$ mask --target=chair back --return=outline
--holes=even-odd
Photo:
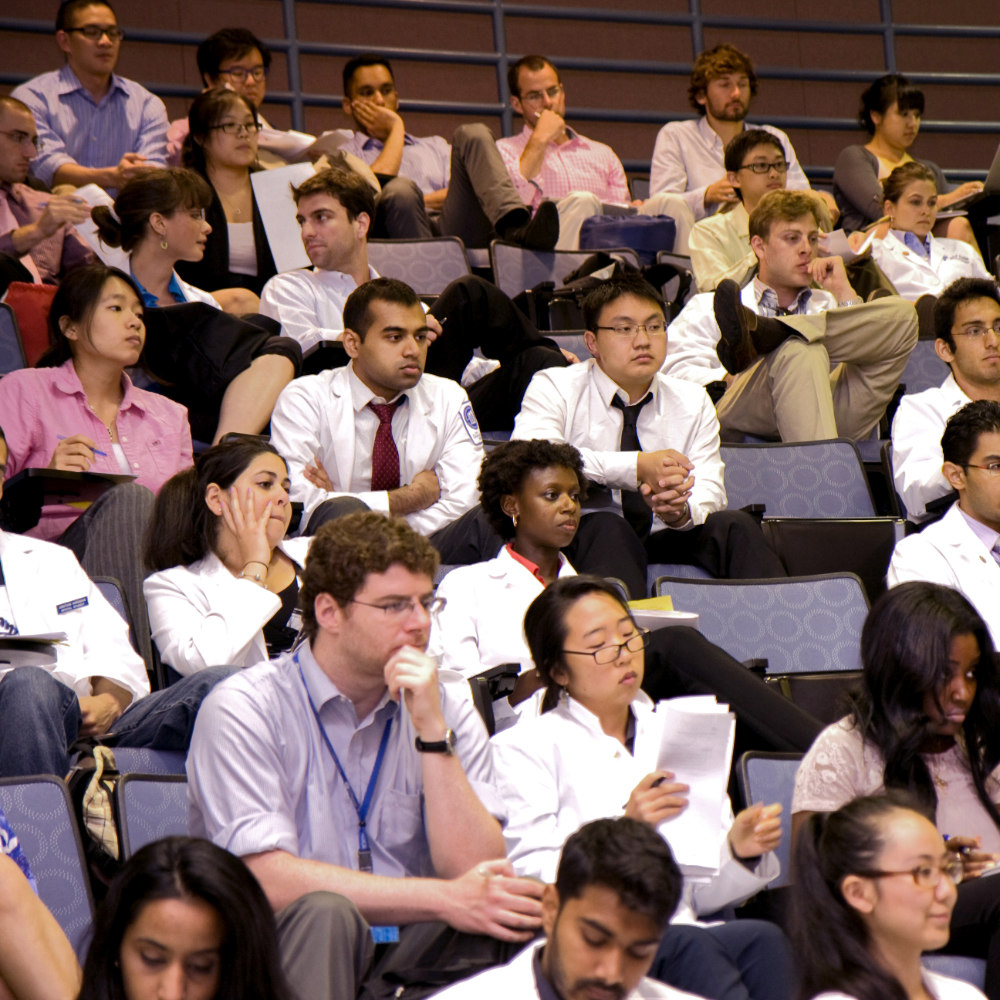
[[[843,670],[860,671],[860,634],[869,609],[861,579],[851,573],[758,580],[699,580],[663,577],[655,581],[654,594],[671,596],[675,609],[699,613],[699,631],[741,662],[767,658],[767,674],[816,673]]]
[[[188,831],[187,781],[183,775],[126,774],[119,780],[115,793],[121,829],[120,841],[123,857],[128,858],[146,844],[170,835],[186,835]]]
[[[157,750],[141,747],[113,747],[117,771],[122,775],[136,774],[151,775],[185,775],[186,752],[182,751]]]
[[[781,872],[777,879],[769,884],[770,890],[790,883],[791,825],[791,812],[795,775],[803,755],[792,753],[776,753],[756,751],[747,751],[738,759],[737,780],[740,795],[744,806],[760,803],[780,803],[782,807],[783,834],[780,845],[775,852],[781,867]]]
[[[949,373],[949,368],[937,355],[934,348],[935,340],[918,340],[909,356],[900,380],[904,387],[905,395],[921,392],[929,388],[940,386]]]
[[[553,282],[557,288],[563,285],[566,275],[573,271],[596,252],[591,250],[575,251],[541,251],[529,250],[511,243],[495,239],[490,246],[490,255],[495,284],[511,298],[546,281]],[[602,251],[637,268],[639,264],[638,254],[630,248],[616,248]]]
[[[449,283],[471,273],[464,244],[460,238],[453,236],[436,238],[384,240],[369,240],[367,244],[370,264],[381,276],[400,280],[411,286],[418,295],[424,297],[434,297],[440,294]]]
[[[26,367],[26,360],[16,316],[11,306],[5,303],[0,303],[0,376],[4,375],[16,370]]]
[[[73,816],[72,806],[66,783],[52,774],[28,777],[0,779],[0,805],[18,839],[37,882],[39,897],[56,919],[76,952],[80,954],[93,920],[93,900],[87,873],[80,833]]]
[[[722,444],[721,454],[725,464],[725,483],[729,509],[738,509],[751,504],[765,504],[765,516],[824,518],[874,517],[877,512],[861,459],[854,441],[842,438],[812,442],[782,443]]]

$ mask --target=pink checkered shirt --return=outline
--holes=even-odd
[[[624,168],[611,147],[584,137],[567,128],[570,141],[562,144],[550,143],[546,152],[541,171],[529,182],[520,173],[519,160],[532,132],[526,124],[519,134],[498,140],[497,146],[510,176],[522,200],[535,209],[543,199],[559,200],[573,191],[588,191],[598,196],[601,201],[626,204],[630,201]]]

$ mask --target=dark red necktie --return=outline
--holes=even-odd
[[[405,401],[405,396],[392,403],[380,404],[372,402],[368,404],[379,420],[379,424],[372,447],[372,480],[371,487],[373,491],[391,490],[400,488],[400,467],[398,450],[392,434],[391,422],[394,412]]]

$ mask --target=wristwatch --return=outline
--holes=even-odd
[[[418,735],[415,739],[415,747],[418,752],[425,753],[434,753],[448,755],[453,755],[455,750],[456,738],[454,732],[447,728],[444,739],[436,741],[423,741]]]

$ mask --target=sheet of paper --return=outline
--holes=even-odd
[[[720,821],[726,801],[735,730],[735,718],[726,705],[717,703],[713,696],[695,696],[667,700],[657,704],[655,713],[656,725],[650,728],[650,738],[635,746],[636,759],[653,759],[651,768],[673,772],[676,781],[689,785],[688,806],[676,817],[660,824],[658,831],[669,843],[679,866],[690,877],[709,877],[717,871],[725,834]]]
[[[128,255],[119,248],[113,248],[103,243],[98,237],[96,224],[89,218],[75,227],[79,234],[103,262],[108,266],[117,268],[130,274]],[[83,199],[91,208],[103,205],[113,209],[113,199],[104,189],[95,184],[89,184],[76,189],[74,196]]]
[[[295,219],[296,207],[291,192],[291,186],[298,186],[315,172],[312,163],[297,163],[251,174],[251,182],[277,270],[282,272],[308,266],[309,262],[301,241],[299,226]]]

